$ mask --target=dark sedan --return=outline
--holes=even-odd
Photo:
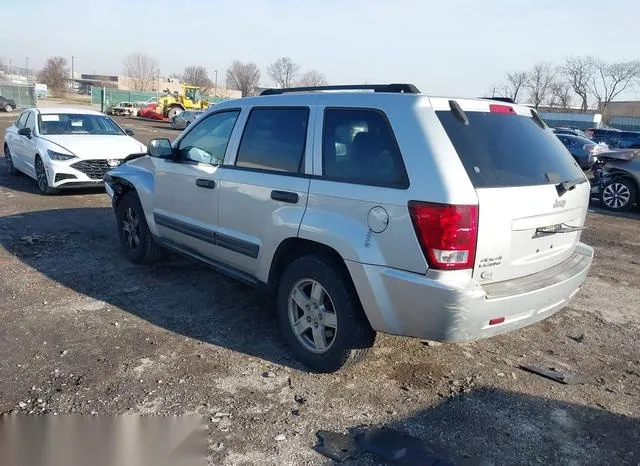
[[[575,135],[563,134],[557,134],[557,136],[583,170],[589,169],[595,163],[597,155],[601,153],[609,150],[608,146],[603,143],[599,144],[589,139]]]
[[[10,112],[16,108],[17,108],[17,106],[15,100],[10,98],[6,98],[2,96],[0,96],[0,109],[1,109],[6,112]]]

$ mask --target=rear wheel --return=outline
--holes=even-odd
[[[280,281],[278,291],[278,311],[281,330],[292,351],[300,361],[312,370],[319,372],[333,372],[362,360],[374,343],[376,335],[366,318],[347,272],[337,261],[325,256],[313,255],[299,258],[290,264],[285,271]]]
[[[610,181],[605,184],[600,191],[600,200],[602,207],[609,210],[616,211],[625,211],[633,207],[637,199],[637,193],[635,184],[631,180],[622,178]]]
[[[157,261],[161,256],[163,252],[161,248],[155,241],[150,231],[144,215],[144,211],[137,194],[134,192],[129,192],[124,194],[117,205],[116,214],[120,242],[125,254],[130,261],[134,263],[146,264]]]
[[[5,104],[4,108],[5,112],[9,113],[13,111],[14,108],[13,107],[11,104]]]
[[[36,180],[39,188],[42,193],[46,195],[54,195],[59,193],[59,190],[50,186],[49,183],[44,165],[42,160],[40,156],[38,155],[35,160],[35,164]]]
[[[5,144],[4,149],[5,159],[6,161],[9,174],[14,176],[19,174],[19,171],[15,168],[9,147]]]

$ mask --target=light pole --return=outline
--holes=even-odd
[[[29,79],[29,57],[26,57],[25,60],[26,69],[25,71],[25,75],[27,83],[28,85]]]
[[[214,72],[215,76],[214,87],[214,97],[217,97],[217,86],[218,72],[216,69]]]
[[[75,91],[74,80],[75,72],[74,74],[75,62],[75,56],[72,56],[71,59],[71,81],[70,83],[71,91]]]
[[[13,67],[12,60],[10,57],[9,62],[9,70],[10,82],[13,83]]]

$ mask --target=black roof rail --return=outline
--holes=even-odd
[[[512,98],[506,97],[481,97],[481,99],[490,100],[500,101],[503,102],[515,104],[516,103]]]
[[[260,95],[262,96],[271,95],[277,95],[286,93],[320,91],[334,91],[357,90],[371,90],[375,92],[400,93],[420,94],[419,88],[412,84],[363,84],[361,85],[336,85],[318,86],[302,87],[280,88],[272,88],[263,90]]]

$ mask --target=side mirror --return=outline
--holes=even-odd
[[[127,128],[126,130],[125,128],[125,133],[130,136],[134,136],[135,135],[135,131],[133,129],[129,128]]]
[[[24,136],[31,139],[32,133],[30,128],[22,128],[18,130],[18,134],[22,136]]]
[[[173,153],[173,149],[169,140],[165,138],[160,139],[155,139],[151,140],[148,146],[148,152],[151,157],[162,158],[168,158],[172,157]]]

